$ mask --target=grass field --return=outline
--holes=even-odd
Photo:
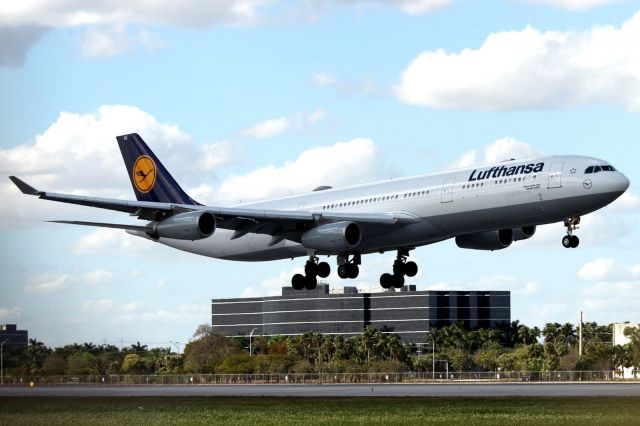
[[[190,424],[310,425],[315,424],[386,424],[489,425],[553,425],[557,424],[594,425],[640,425],[640,398],[627,397],[569,398],[294,398],[167,397],[132,398],[0,398],[0,425],[62,425],[77,424],[106,425],[138,424],[145,425]]]

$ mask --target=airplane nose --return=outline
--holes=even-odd
[[[624,174],[620,173],[619,172],[619,177],[617,180],[616,184],[617,190],[621,192],[625,192],[627,190],[630,185],[630,181]]]

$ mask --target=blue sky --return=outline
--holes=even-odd
[[[495,253],[461,250],[449,241],[413,251],[422,271],[413,281],[421,289],[511,289],[512,317],[530,325],[577,320],[582,309],[586,319],[600,322],[639,321],[640,287],[637,172],[640,107],[640,13],[636,1],[586,0],[514,0],[492,1],[435,0],[294,2],[278,1],[212,1],[204,7],[194,0],[172,9],[172,2],[162,1],[136,8],[125,1],[91,2],[82,8],[70,1],[0,6],[0,169],[5,176],[16,174],[41,189],[124,198],[133,197],[114,137],[137,130],[195,199],[214,205],[309,190],[321,184],[342,185],[534,154],[584,154],[609,160],[632,180],[630,190],[613,205],[583,219],[580,249],[561,248],[562,225],[542,226],[534,238]],[[210,322],[210,298],[276,294],[303,260],[250,264],[220,261],[177,252],[118,232],[47,224],[46,220],[62,219],[132,221],[122,215],[41,201],[20,195],[8,180],[1,184],[0,230],[2,283],[0,294],[0,322],[16,323],[50,346],[82,341],[116,343],[141,341],[155,346],[188,341],[198,324]],[[377,285],[377,276],[390,268],[393,254],[366,256],[358,286]],[[332,273],[328,281],[336,287],[342,282]]]

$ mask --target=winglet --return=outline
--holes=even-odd
[[[42,194],[42,192],[37,190],[18,178],[14,176],[9,176],[9,179],[20,189],[22,193],[30,195],[38,195]]]

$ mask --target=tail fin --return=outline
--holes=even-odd
[[[118,136],[117,139],[137,200],[180,204],[201,205],[186,194],[138,134],[134,133],[126,135]]]

